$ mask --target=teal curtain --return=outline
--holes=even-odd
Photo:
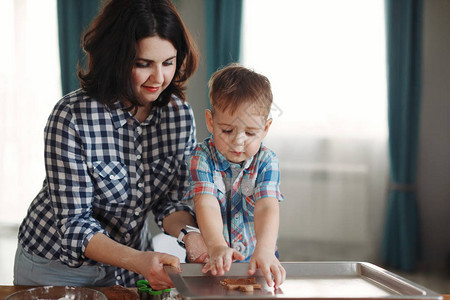
[[[58,26],[59,38],[60,62],[62,89],[63,95],[80,87],[77,75],[77,63],[84,64],[82,59],[84,56],[82,51],[81,42],[82,35],[87,28],[89,24],[98,12],[100,7],[100,0],[57,0]]]
[[[391,183],[388,195],[382,252],[384,263],[389,266],[406,271],[413,271],[420,256],[418,205],[417,205],[415,184],[416,178],[420,105],[421,70],[422,20],[423,5],[422,0],[385,0],[387,35],[388,119],[389,125],[390,174]]]
[[[242,0],[204,0],[206,12],[206,49],[207,51],[206,56],[207,70],[208,78],[219,68],[227,65],[232,62],[238,62],[240,57],[240,49],[242,14],[243,4]]]

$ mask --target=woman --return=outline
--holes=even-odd
[[[179,259],[167,254],[152,252],[151,242],[146,223],[148,212],[153,212],[157,224],[168,234],[177,237],[186,225],[195,226],[192,210],[181,202],[187,183],[186,157],[195,145],[195,126],[193,113],[189,104],[184,101],[184,84],[197,67],[197,52],[181,19],[169,0],[112,0],[97,17],[83,38],[83,45],[88,57],[88,68],[78,72],[82,88],[65,96],[56,104],[45,129],[45,155],[46,175],[43,187],[31,204],[27,214],[19,229],[19,241],[14,270],[14,283],[20,285],[80,285],[103,286],[112,285],[135,286],[136,281],[144,277],[155,290],[174,286],[162,267],[167,264],[180,268]],[[200,234],[190,231],[183,238],[189,256],[202,262],[207,254]]]

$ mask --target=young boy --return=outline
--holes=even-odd
[[[269,117],[270,110],[273,98],[269,80],[264,76],[236,64],[232,64],[216,72],[209,81],[210,110],[206,110],[206,123],[211,136],[196,147],[189,161],[191,185],[186,199],[193,199],[198,225],[208,250],[209,260],[202,269],[204,273],[211,271],[212,275],[222,275],[230,269],[232,261],[250,262],[248,274],[253,275],[257,268],[261,269],[268,285],[272,286],[272,274],[276,289],[285,280],[285,271],[277,258],[276,243],[279,225],[279,201],[284,199],[279,189],[279,168],[277,156],[270,150],[262,145],[262,139],[266,136],[272,121]]]

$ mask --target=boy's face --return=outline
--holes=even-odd
[[[266,135],[271,124],[271,119],[267,120],[265,117],[258,113],[256,109],[250,105],[242,105],[232,114],[228,111],[221,111],[217,110],[214,115],[208,109],[206,112],[206,121],[209,132],[213,134],[216,148],[228,161],[235,163],[240,163],[256,154],[260,147],[261,142]]]

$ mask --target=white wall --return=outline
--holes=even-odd
[[[200,51],[200,59],[199,66],[196,72],[189,82],[187,92],[187,100],[193,108],[196,120],[197,130],[197,137],[198,141],[201,141],[209,135],[205,123],[205,111],[208,102],[207,95],[208,90],[207,85],[208,80],[206,72],[206,51],[205,38],[206,34],[205,30],[206,26],[204,3],[204,0],[190,0],[188,1],[174,1],[175,4],[186,26],[197,43]]]
[[[446,259],[448,269],[450,257],[450,127],[450,0],[424,0],[423,66],[420,141],[418,164],[418,188],[419,208],[421,212],[423,263],[435,267],[442,267]]]

